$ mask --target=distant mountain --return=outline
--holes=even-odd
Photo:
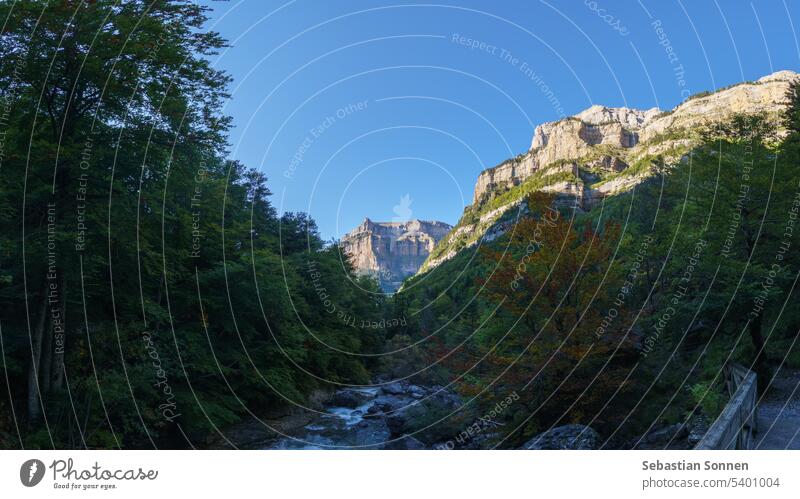
[[[387,292],[395,292],[406,278],[415,274],[438,242],[453,228],[449,224],[437,221],[410,220],[405,222],[374,222],[366,218],[360,225],[342,238],[341,243],[343,249],[358,272],[371,275],[377,278],[382,289]]]
[[[615,108],[595,105],[573,116],[539,125],[534,132],[531,147],[528,151],[482,172],[477,179],[472,204],[466,207],[457,225],[436,247],[422,266],[420,272],[429,270],[482,240],[489,241],[502,234],[511,223],[518,208],[526,210],[523,201],[528,193],[536,190],[555,192],[561,204],[566,204],[578,210],[588,210],[607,196],[626,191],[646,179],[657,165],[670,165],[686,160],[686,155],[699,140],[699,132],[709,124],[727,120],[737,114],[763,113],[777,121],[789,104],[787,96],[791,83],[800,76],[792,71],[780,71],[753,82],[744,82],[712,92],[703,92],[690,97],[672,110]]]

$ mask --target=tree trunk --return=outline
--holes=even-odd
[[[46,395],[49,393],[51,385],[53,355],[53,324],[52,323],[43,331],[42,350],[40,368],[40,387],[42,395]],[[47,311],[50,311],[49,306]]]
[[[763,357],[765,344],[761,332],[761,324],[762,320],[760,314],[749,322],[748,329],[753,345],[756,350],[756,359],[755,357],[756,364]]]
[[[30,423],[36,422],[40,419],[42,410],[42,403],[39,390],[39,372],[42,347],[42,342],[47,316],[47,282],[46,277],[43,277],[41,292],[39,296],[41,300],[41,305],[39,313],[39,318],[35,328],[32,333],[31,342],[31,351],[32,357],[28,377],[28,398],[27,402],[28,412],[28,419]]]
[[[748,330],[751,340],[756,352],[754,360],[754,369],[757,375],[759,389],[761,392],[765,389],[770,377],[767,355],[765,347],[765,343],[761,332],[762,326],[762,317],[760,313],[748,323]]]
[[[53,331],[55,340],[53,355],[53,388],[57,390],[62,387],[64,378],[64,361],[66,342],[66,334],[67,330],[66,319],[66,291],[64,274],[62,271],[59,275],[59,289],[60,331],[54,324]]]

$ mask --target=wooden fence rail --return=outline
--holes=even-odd
[[[700,450],[727,449],[750,449],[753,441],[753,433],[757,430],[756,423],[757,377],[755,373],[738,364],[729,364],[724,368],[725,382],[730,396],[730,400],[716,420],[694,448]]]

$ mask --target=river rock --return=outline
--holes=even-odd
[[[393,436],[401,435],[403,434],[413,415],[408,407],[390,414],[386,418],[386,424]]]
[[[358,391],[344,389],[336,392],[332,397],[330,401],[330,405],[337,407],[355,408],[363,404],[368,398],[368,397]]]
[[[283,438],[273,444],[269,448],[364,448],[415,449],[430,448],[431,444],[442,437],[435,432],[450,434],[454,432],[452,428],[441,429],[447,423],[435,423],[433,429],[429,428],[432,418],[448,418],[448,414],[456,411],[461,405],[460,397],[440,387],[432,388],[402,381],[390,384],[380,389],[368,388],[342,388],[329,398],[325,413],[304,424],[298,431],[289,433],[295,438]],[[423,396],[419,400],[414,396]]]
[[[462,405],[461,398],[456,394],[442,390],[437,393],[431,393],[421,400],[417,400],[413,398],[406,398],[404,405],[388,414],[386,423],[394,437],[415,432],[424,424],[423,422],[430,418],[432,414],[439,414],[443,416],[448,413],[455,413]]]
[[[390,413],[402,409],[411,405],[415,405],[417,402],[412,399],[407,397],[387,395],[383,395],[376,398],[373,407],[379,408],[381,412]]]
[[[390,439],[390,433],[385,422],[378,420],[364,420],[355,425],[355,437],[351,445],[361,448],[382,448],[383,443]]]
[[[419,424],[427,418],[430,414],[430,405],[426,404],[413,404],[401,408],[391,413],[386,416],[386,423],[393,437],[397,437],[414,432],[419,429]]]
[[[523,445],[521,449],[536,450],[585,450],[598,449],[600,442],[600,438],[596,431],[587,426],[578,424],[571,424],[553,428],[536,436]]]
[[[694,416],[689,423],[687,442],[690,447],[694,448],[706,434],[710,426],[708,420],[703,416]]]
[[[408,390],[408,392],[412,397],[417,398],[421,398],[425,396],[426,392],[422,387],[415,385],[409,385]]]
[[[390,395],[401,395],[406,394],[407,390],[403,383],[399,382],[394,382],[383,386],[381,389],[383,393]]]
[[[457,409],[463,405],[463,401],[459,395],[453,392],[441,388],[438,390],[430,393],[426,401],[437,406],[451,410]]]

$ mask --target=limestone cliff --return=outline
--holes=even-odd
[[[358,272],[375,276],[385,292],[393,292],[397,290],[404,279],[416,273],[435,246],[453,227],[445,223],[436,221],[410,220],[406,222],[374,222],[367,218],[361,224],[342,238],[341,243],[343,249]]]
[[[788,104],[787,94],[791,83],[800,77],[794,71],[781,71],[752,82],[742,83],[710,93],[706,92],[691,97],[672,110],[663,112],[656,108],[642,110],[595,105],[571,117],[536,126],[529,151],[482,172],[477,179],[472,204],[466,208],[460,221],[435,249],[420,270],[425,271],[454,256],[458,251],[475,244],[482,238],[491,239],[502,233],[504,220],[512,208],[519,207],[526,194],[535,190],[553,191],[577,209],[589,209],[604,197],[629,189],[650,175],[653,164],[671,164],[681,161],[696,142],[698,131],[708,125],[738,114],[764,113],[776,121]]]

